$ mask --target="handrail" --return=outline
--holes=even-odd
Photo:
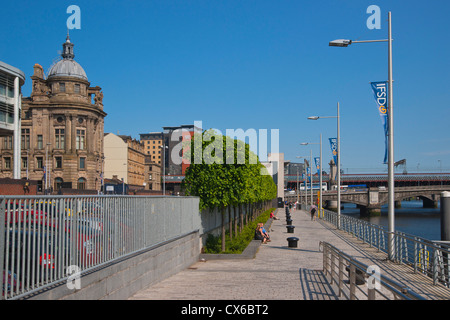
[[[450,249],[447,243],[441,243],[398,231],[393,232],[393,247],[392,258],[394,262],[403,263],[412,267],[415,273],[419,272],[424,274],[433,279],[434,285],[441,284],[450,288]],[[339,222],[337,213],[329,210],[323,210],[323,215],[321,218],[337,227],[339,225],[340,229],[349,233],[380,251],[388,253],[387,245],[389,232],[382,226],[376,225],[365,221],[341,214]],[[307,205],[306,210],[309,210]]]
[[[427,300],[409,288],[375,271],[377,269],[373,266],[368,266],[359,261],[332,245],[326,242],[320,242],[319,247],[323,253],[323,269],[325,276],[330,275],[331,280],[331,284],[336,283],[338,287],[338,295],[340,298],[343,294],[348,300],[355,300],[365,296],[370,300],[375,300],[377,296],[385,299],[422,300]],[[357,285],[365,284],[366,292]],[[349,274],[345,275],[343,268],[344,264]],[[347,277],[348,285],[344,279],[345,276]],[[356,289],[358,289],[359,294],[356,293]],[[337,266],[337,272],[334,270]],[[334,263],[338,260],[338,264]]]

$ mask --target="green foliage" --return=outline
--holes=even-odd
[[[254,233],[258,222],[259,223],[266,223],[270,216],[270,212],[274,210],[274,208],[270,208],[272,209],[267,210],[256,219],[245,226],[242,231],[237,237],[230,240],[229,237],[226,237],[226,250],[224,251],[221,250],[222,246],[221,236],[216,236],[208,235],[205,248],[205,253],[209,253],[236,254],[241,254],[252,240],[254,239]]]
[[[225,216],[225,208],[245,204],[259,203],[276,198],[276,186],[270,175],[261,174],[266,168],[260,162],[257,156],[251,152],[249,144],[242,141],[221,135],[211,129],[200,133],[196,133],[188,146],[183,146],[184,150],[189,152],[183,153],[185,158],[190,164],[185,174],[183,185],[186,195],[199,196],[199,210],[217,208],[222,212],[222,222]],[[222,224],[222,251],[225,251],[225,226]]]
[[[251,152],[249,144],[226,136],[222,136],[211,130],[195,134],[190,147],[191,152],[187,153],[191,164],[186,172],[183,186],[187,195],[199,196],[200,200],[200,210],[207,208],[224,208],[230,205],[235,206],[241,204],[270,200],[276,197],[276,186],[270,175],[260,174],[266,169],[260,162],[257,156]]]

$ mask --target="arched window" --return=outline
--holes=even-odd
[[[83,190],[86,189],[86,179],[84,178],[79,178],[77,184],[77,189]]]
[[[55,190],[57,191],[62,187],[63,179],[59,177],[58,177],[54,179],[56,180],[54,182],[55,186]]]

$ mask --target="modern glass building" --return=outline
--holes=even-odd
[[[25,82],[25,74],[20,70],[1,61],[0,62],[0,137],[4,137],[5,140],[13,146],[13,160],[11,164],[11,158],[3,160],[3,166],[8,166],[13,169],[13,179],[20,179],[20,156],[21,148],[20,146],[21,130],[20,114],[21,110],[21,87]]]

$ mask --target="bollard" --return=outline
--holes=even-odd
[[[441,193],[440,202],[440,208],[441,214],[440,223],[441,237],[441,241],[450,241],[450,192],[446,191],[445,191]]]
[[[287,224],[288,225],[292,225],[292,221],[294,221],[292,219],[288,219],[286,220]]]
[[[291,216],[290,215],[286,215],[286,219],[291,219]]]
[[[288,247],[293,248],[297,248],[297,244],[299,240],[299,238],[294,237],[291,237],[287,238],[288,243]]]
[[[286,228],[287,228],[287,232],[290,233],[294,233],[294,230],[295,226],[289,225],[287,225]]]

